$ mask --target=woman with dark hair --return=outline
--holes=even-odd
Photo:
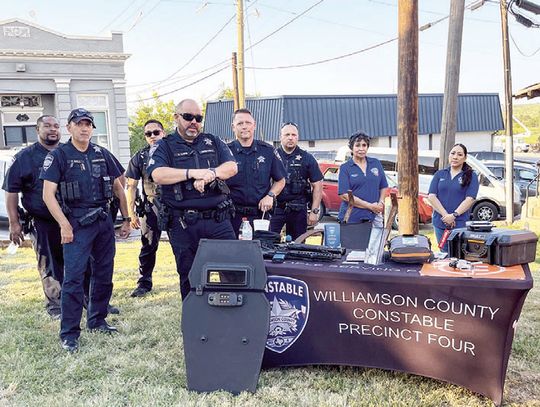
[[[436,172],[431,182],[429,190],[429,201],[434,209],[433,218],[433,226],[439,244],[446,229],[452,229],[456,227],[465,227],[465,222],[469,220],[470,216],[470,210],[476,198],[479,187],[478,177],[466,162],[467,154],[467,148],[462,144],[455,144],[449,154],[449,167]],[[446,241],[440,250],[444,252],[448,252],[448,245]]]
[[[384,199],[388,185],[383,168],[379,160],[371,157],[366,157],[370,142],[370,137],[366,134],[362,132],[357,132],[350,137],[349,142],[349,147],[352,152],[352,158],[340,166],[338,185],[338,193],[343,202],[341,204],[338,216],[338,221],[343,221],[344,216],[348,206],[348,190],[352,190],[354,197],[354,205],[348,223],[357,223],[373,221],[376,215],[382,213],[384,209]]]

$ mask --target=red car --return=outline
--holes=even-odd
[[[323,193],[321,207],[321,216],[328,215],[337,216],[342,201],[338,195],[338,181],[340,164],[335,163],[321,162],[319,166],[323,175]],[[428,201],[427,189],[429,186],[429,179],[421,179],[421,183],[420,190],[425,190],[426,192],[420,192],[418,197],[419,209],[419,223],[430,223],[432,219],[432,208]],[[387,174],[386,175],[389,187],[388,192],[388,196],[391,192],[398,193],[397,180],[395,180]]]

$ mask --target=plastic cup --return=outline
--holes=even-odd
[[[265,219],[254,219],[253,222],[255,232],[256,230],[267,231],[269,230],[270,222],[269,220]]]

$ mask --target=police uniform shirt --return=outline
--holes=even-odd
[[[6,191],[12,193],[22,193],[21,201],[23,206],[32,216],[50,220],[54,220],[43,200],[43,182],[39,177],[45,158],[50,151],[38,142],[36,142],[17,153],[6,175],[2,188]]]
[[[278,181],[286,177],[286,172],[280,157],[273,147],[269,144],[260,140],[254,140],[250,147],[242,147],[238,139],[228,144],[236,160],[238,167],[238,173],[226,181],[231,191],[231,197],[234,204],[243,206],[256,207],[261,199],[267,194],[271,187],[271,180]]]
[[[309,153],[297,146],[290,154],[286,153],[283,147],[279,147],[277,151],[281,158],[287,174],[287,182],[285,187],[277,198],[278,202],[283,203],[289,202],[295,200],[301,200],[306,201],[308,188],[306,184],[317,182],[322,180],[323,176],[318,164],[314,157]],[[296,182],[305,182],[300,191],[296,191],[293,183]]]
[[[150,145],[148,145],[140,150],[130,159],[126,173],[126,177],[137,180],[143,179],[143,188],[142,188],[145,198],[152,202],[157,192],[157,184],[151,181],[147,169],[149,158]]]
[[[476,198],[479,188],[479,183],[477,174],[473,171],[470,184],[466,187],[462,186],[464,172],[462,171],[453,178],[451,176],[450,168],[446,168],[436,172],[431,181],[428,194],[435,194],[448,213],[453,213],[456,209],[466,197]],[[442,216],[437,211],[433,211],[433,225],[440,229],[445,229],[446,225],[442,221]],[[456,227],[465,227],[465,222],[469,220],[470,216],[470,210],[468,210],[456,218]]]
[[[71,140],[49,153],[44,162],[40,177],[40,179],[50,181],[58,184],[63,181],[68,182],[78,182],[78,186],[80,198],[72,202],[68,203],[68,206],[76,208],[93,208],[105,205],[109,199],[105,197],[103,189],[103,177],[111,177],[111,186],[115,179],[122,174],[121,168],[118,167],[118,162],[110,152],[104,148],[90,142],[88,149],[84,153],[78,150],[72,145]]]
[[[200,133],[192,143],[186,142],[177,131],[161,139],[149,151],[150,158],[147,170],[150,177],[156,168],[163,167],[186,169],[200,169],[215,168],[228,161],[234,161],[234,157],[225,143],[213,134]],[[182,200],[175,199],[174,184],[161,186],[161,199],[166,206],[179,209],[191,209],[200,210],[215,209],[217,205],[227,199],[227,196],[217,191],[206,188],[203,194],[193,188],[193,179],[181,182]]]
[[[366,167],[366,173],[351,159],[344,163],[340,166],[338,184],[338,195],[346,194],[348,190],[352,190],[354,196],[359,198],[369,203],[379,202],[381,189],[388,187],[386,176],[379,160],[372,157],[366,157],[367,164]],[[366,208],[360,208],[354,207],[348,222],[354,223],[363,220],[373,220],[376,214]],[[338,217],[342,221],[349,203],[342,200]]]

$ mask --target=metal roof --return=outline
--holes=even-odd
[[[247,98],[246,107],[251,110],[257,122],[256,138],[271,141],[279,140],[280,123],[293,122],[298,124],[302,139],[307,140],[326,140],[346,138],[357,130],[363,130],[373,137],[397,135],[397,95],[358,95],[312,96],[282,96],[259,98]],[[458,100],[458,115],[457,132],[493,132],[504,128],[498,93],[486,94],[460,94]],[[205,132],[211,133],[225,139],[230,140],[234,138],[230,125],[233,111],[233,102],[230,100],[208,101],[204,128]],[[442,114],[443,94],[420,94],[418,107],[419,121],[419,134],[439,134]]]

